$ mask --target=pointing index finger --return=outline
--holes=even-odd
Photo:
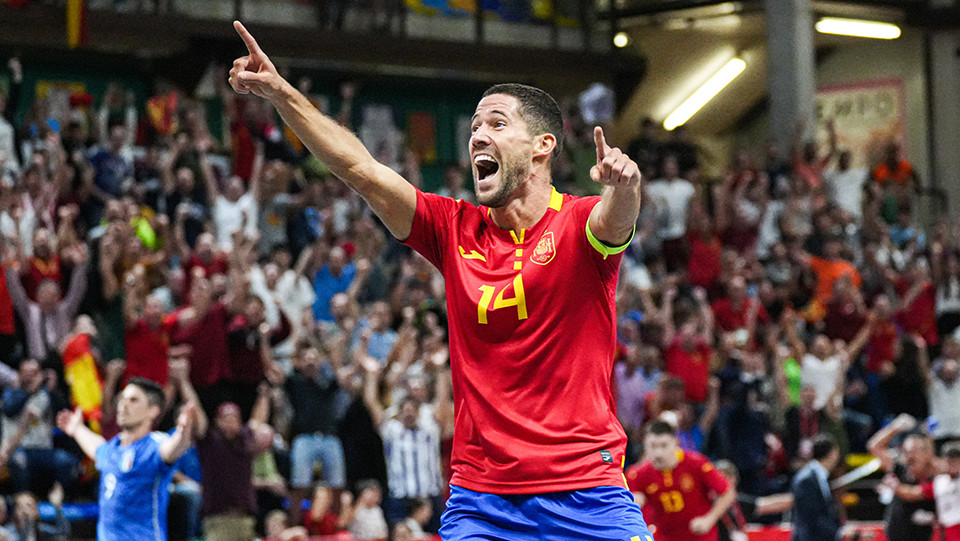
[[[240,21],[234,21],[234,27],[244,42],[250,54],[263,54],[263,53],[253,36],[243,25]]]
[[[600,126],[596,126],[594,130],[594,138],[596,146],[597,158],[598,164],[605,157],[606,153],[609,148],[606,143],[602,128]]]

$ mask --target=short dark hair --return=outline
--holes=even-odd
[[[676,437],[676,430],[674,426],[667,422],[662,420],[654,420],[647,426],[646,433],[648,435],[667,435]]]
[[[357,495],[361,494],[365,490],[373,488],[378,490],[382,492],[382,488],[380,483],[375,479],[364,479],[357,482],[356,487],[356,493]]]
[[[515,83],[504,83],[495,85],[486,90],[482,97],[486,97],[495,94],[503,94],[515,97],[519,102],[519,113],[526,123],[531,134],[536,135],[548,133],[556,138],[557,143],[552,156],[558,156],[562,150],[563,142],[563,119],[561,111],[557,103],[550,94],[536,87]]]
[[[409,517],[411,515],[424,506],[432,506],[431,502],[426,498],[419,497],[421,498],[414,498],[409,500],[406,505],[406,512]]]
[[[164,399],[164,394],[162,389],[158,383],[143,377],[134,377],[129,380],[127,385],[134,385],[141,389],[145,394],[149,402],[161,409],[163,409]]]
[[[956,441],[952,441],[945,444],[942,449],[942,457],[950,459],[955,459],[960,458],[960,442]]]
[[[812,442],[812,458],[816,460],[822,460],[828,456],[830,452],[837,448],[837,444],[832,437],[826,434],[820,434],[815,437]]]

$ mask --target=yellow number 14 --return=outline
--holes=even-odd
[[[504,298],[504,294],[509,286],[506,286],[497,293],[494,299],[494,295],[496,291],[495,286],[483,285],[479,288],[482,293],[478,306],[478,320],[480,324],[487,324],[487,313],[490,308],[491,299],[493,302],[492,311],[506,307],[517,306],[518,320],[523,320],[527,318],[527,310],[522,278],[522,274],[517,274],[512,283],[514,292],[513,298]]]

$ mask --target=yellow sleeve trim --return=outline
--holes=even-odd
[[[630,236],[626,242],[620,246],[612,247],[608,246],[598,239],[594,235],[590,228],[588,216],[586,223],[586,236],[591,246],[606,258],[611,255],[615,255],[621,253],[627,249],[631,243],[636,232],[636,226],[635,224]]]

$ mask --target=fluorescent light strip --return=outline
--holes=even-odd
[[[666,130],[670,131],[685,123],[692,117],[741,73],[743,72],[746,66],[746,62],[739,58],[734,58],[729,61],[717,72],[692,94],[664,120],[663,125]]]
[[[814,26],[819,33],[878,39],[895,39],[901,36],[901,30],[897,25],[885,22],[829,17],[823,17]]]

